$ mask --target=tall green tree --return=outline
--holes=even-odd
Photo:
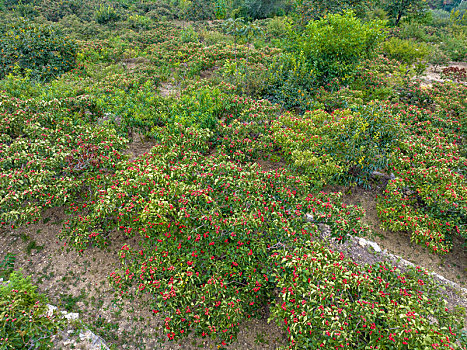
[[[429,8],[427,0],[384,0],[383,6],[389,17],[397,27],[401,19],[405,16],[419,16],[426,12]]]
[[[325,17],[331,14],[339,13],[345,10],[351,10],[358,15],[363,15],[370,6],[373,1],[365,0],[295,0],[295,13],[299,20],[299,24],[305,26],[308,22]]]

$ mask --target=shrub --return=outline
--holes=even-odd
[[[219,88],[203,88],[185,92],[179,100],[174,100],[169,109],[166,120],[169,128],[179,123],[187,127],[195,126],[201,129],[208,129],[213,130],[222,116],[224,116],[227,111],[228,97],[221,92]]]
[[[182,2],[179,3],[179,13],[178,17],[185,20],[212,20],[216,18],[216,8],[215,4],[213,0],[193,0],[186,3],[184,8],[181,7]]]
[[[313,87],[317,85],[317,79],[312,68],[311,63],[307,61],[303,53],[298,54],[284,53],[275,59],[268,70],[268,76],[264,88],[265,91],[264,96],[276,103],[280,103],[285,109],[297,108],[302,112],[313,109],[314,105],[312,95],[313,91]]]
[[[222,80],[235,86],[237,94],[242,94],[256,98],[264,96],[264,89],[270,89],[267,82],[268,74],[267,68],[262,64],[252,64],[242,59],[234,62],[230,61],[226,62],[223,67],[219,69],[218,73],[222,76]]]
[[[407,16],[408,20],[412,20],[423,21],[428,12],[428,3],[424,0],[416,0],[394,1],[390,1],[386,0],[382,2],[382,4],[384,9],[387,13],[393,23],[397,26],[403,18]]]
[[[378,55],[377,57],[363,61],[356,69],[349,86],[351,89],[361,91],[364,101],[379,100],[387,100],[393,97],[396,86],[403,82],[402,80],[399,68],[400,68],[400,63],[394,60],[390,60],[382,55]],[[339,96],[342,92],[338,92]]]
[[[280,102],[286,109],[295,108],[302,112],[317,108],[313,98],[320,86],[324,86],[327,91],[334,91],[339,84],[348,82],[352,76],[358,63],[365,58],[372,56],[374,49],[383,36],[382,30],[384,22],[377,20],[364,23],[351,12],[344,12],[343,14],[331,15],[326,18],[310,22],[302,34],[291,31],[285,44],[289,50],[273,61],[269,69],[269,76],[264,88],[265,92],[264,96],[275,102]]]
[[[464,61],[467,56],[467,39],[459,35],[451,35],[446,36],[443,41],[440,45],[440,47],[448,56],[452,61]]]
[[[379,197],[378,210],[383,227],[396,231],[405,231],[411,233],[411,240],[425,246],[431,251],[440,254],[445,254],[451,249],[453,236],[467,237],[467,229],[464,224],[467,219],[467,190],[463,170],[467,161],[461,154],[461,135],[463,124],[462,120],[465,109],[465,101],[453,95],[465,96],[465,87],[461,87],[461,91],[453,91],[451,101],[438,101],[436,89],[432,98],[439,104],[443,104],[443,110],[435,112],[414,106],[400,105],[391,106],[392,114],[398,116],[404,126],[396,148],[390,159],[390,168],[397,177],[388,183],[383,195]],[[448,90],[448,85],[442,90]]]
[[[4,280],[8,280],[11,273],[13,272],[14,266],[16,259],[16,254],[8,253],[6,253],[6,254],[0,262],[0,278]]]
[[[455,343],[461,328],[461,321],[455,314],[448,311],[444,298],[439,294],[437,285],[420,267],[408,269],[405,273],[386,263],[359,266],[353,261],[344,257],[342,253],[323,246],[316,242],[310,242],[301,247],[276,250],[271,259],[277,268],[277,286],[280,292],[278,300],[272,307],[271,318],[288,333],[289,349],[419,349],[438,348],[457,349]]]
[[[149,29],[149,28],[151,24],[151,19],[145,16],[138,15],[136,14],[137,15],[132,15],[128,17],[128,22],[132,28],[137,29]]]
[[[287,6],[285,2],[281,0],[245,0],[241,9],[242,13],[244,13],[246,17],[253,19],[258,19],[271,17],[281,11],[284,6]]]
[[[456,8],[452,9],[451,13],[450,14],[450,19],[451,23],[458,25],[466,25],[467,23],[467,6],[464,5],[466,4],[461,4]]]
[[[180,38],[181,42],[183,43],[198,42],[198,33],[194,30],[192,26],[188,26],[190,27],[185,28],[181,31]]]
[[[6,33],[0,40],[0,80],[12,71],[17,65],[23,73],[29,70],[31,78],[39,80],[49,80],[59,75],[72,69],[75,65],[77,47],[75,43],[68,38],[63,36],[55,27],[35,24],[23,19],[17,23],[12,25]]]
[[[32,285],[30,277],[23,277],[21,273],[17,272],[12,272],[9,277],[9,282],[5,284],[0,283],[0,348],[5,350],[10,349],[48,349],[52,347],[51,336],[63,327],[63,321],[59,320],[55,315],[48,315],[47,300],[44,295],[37,293],[37,287]]]
[[[156,21],[171,20],[175,18],[176,16],[175,11],[177,10],[169,3],[162,2],[158,2],[156,3],[155,4],[155,8],[154,8],[147,13],[147,16],[151,18]]]
[[[99,8],[95,13],[95,20],[100,24],[106,24],[114,22],[116,22],[120,19],[120,15],[117,12],[114,7],[110,6],[106,6],[101,4]]]
[[[91,103],[85,98],[56,100],[51,102],[34,101],[30,100],[24,101],[0,94],[0,111],[1,115],[0,132],[0,151],[2,155],[0,162],[0,227],[13,227],[38,221],[41,217],[44,209],[62,205],[83,195],[84,187],[89,177],[108,175],[114,170],[117,161],[122,155],[118,152],[125,146],[125,141],[117,137],[111,128],[97,127],[90,125],[78,125],[95,121],[96,115],[91,112]]]
[[[14,8],[15,7],[19,5],[19,4],[23,4],[28,5],[32,3],[34,1],[32,0],[27,0],[23,1],[19,0],[3,0],[2,2],[3,6],[4,6],[8,9]]]
[[[402,39],[410,39],[414,40],[418,42],[427,42],[431,41],[431,40],[430,36],[426,33],[426,27],[422,26],[420,26],[420,23],[413,22],[411,23],[404,23],[404,24],[400,26],[399,33],[399,37]]]
[[[434,104],[432,93],[427,89],[420,87],[420,80],[413,80],[408,76],[403,76],[403,82],[396,88],[396,92],[398,96],[398,100],[403,103],[409,105],[413,105],[418,107],[425,108],[433,107],[433,102]]]
[[[418,60],[422,60],[426,58],[429,54],[430,50],[427,44],[423,43],[418,43],[412,40],[408,40],[400,39],[394,37],[386,41],[382,45],[382,49],[385,55],[391,59],[395,59],[401,62],[408,64],[413,64]]]
[[[268,22],[267,27],[267,35],[271,36],[273,38],[282,38],[286,36],[287,36],[291,29],[291,21],[289,18],[282,16],[278,17],[275,17]]]
[[[226,44],[230,45],[233,44],[233,39],[229,36],[217,31],[206,31],[208,32],[204,32],[200,35],[207,46],[210,46],[218,44]]]
[[[441,78],[445,79],[449,79],[458,82],[462,82],[467,81],[467,73],[465,68],[451,67],[446,67],[448,68],[443,69],[441,74]]]
[[[439,48],[435,47],[431,52],[428,58],[430,64],[431,63],[434,67],[434,71],[436,72],[439,67],[442,66],[447,65],[449,61],[449,57],[441,50]]]
[[[301,26],[305,25],[313,20],[324,18],[327,16],[349,10],[355,11],[359,17],[363,17],[368,9],[369,2],[364,0],[302,0],[295,5],[296,9],[296,16],[298,17],[298,21]]]
[[[375,49],[384,36],[383,32],[384,22],[379,20],[364,22],[356,17],[352,12],[346,11],[341,14],[335,14],[319,20],[310,22],[301,36],[295,38],[297,42],[294,46],[297,55],[302,51],[306,58],[307,62],[311,63],[314,69],[314,73],[322,83],[327,83],[336,77],[345,81],[353,71],[355,66],[362,60],[372,55]]]
[[[373,103],[367,106],[361,107],[354,112],[348,110],[335,112],[331,114],[320,111],[306,112],[302,118],[290,116],[282,116],[273,125],[273,138],[276,144],[281,147],[284,156],[295,168],[309,177],[311,182],[319,188],[333,182],[343,185],[349,185],[355,183],[368,186],[372,172],[387,167],[390,155],[395,144],[397,135],[401,132],[398,119],[389,117],[382,106]]]
[[[40,14],[45,17],[48,21],[57,22],[61,19],[66,16],[75,15],[81,18],[85,17],[87,13],[92,12],[88,1],[72,0],[55,1],[53,0],[42,0],[36,3]]]
[[[180,128],[181,133],[160,133],[161,145],[153,148],[150,153],[123,167],[118,180],[109,182],[105,195],[99,200],[90,199],[85,213],[67,223],[63,235],[70,243],[82,248],[93,242],[104,244],[113,228],[121,228],[127,236],[141,235],[144,242],[140,248],[124,245],[120,253],[126,268],[111,275],[114,284],[124,295],[130,292],[134,282],[138,290],[153,295],[152,309],[154,313],[162,313],[165,318],[164,329],[169,339],[178,339],[191,333],[200,337],[216,337],[224,345],[232,341],[238,332],[240,322],[257,315],[262,306],[273,301],[274,277],[268,258],[271,251],[284,245],[301,246],[311,235],[303,220],[305,213],[312,212],[315,221],[329,224],[335,237],[344,240],[348,232],[366,233],[368,228],[360,222],[362,210],[341,204],[337,195],[320,194],[316,195],[308,194],[306,183],[282,170],[275,172],[264,172],[255,164],[236,165],[227,155],[205,156],[211,132],[189,128]],[[82,205],[74,204],[71,209],[81,211]],[[344,223],[341,219],[344,215],[348,218]]]
[[[26,99],[40,96],[43,88],[41,84],[37,82],[31,81],[30,76],[30,71],[26,71],[24,75],[21,74],[19,66],[16,66],[13,70],[13,72],[8,74],[3,80],[0,80],[0,91],[5,91],[9,95],[21,99]]]

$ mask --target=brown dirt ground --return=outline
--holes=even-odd
[[[273,162],[261,159],[256,162],[261,166],[261,168],[265,171],[274,171],[278,169],[283,168],[286,166],[286,163],[285,163],[281,161],[277,162]]]
[[[142,155],[145,153],[149,152],[156,143],[154,139],[148,138],[140,134],[137,134],[133,136],[133,141],[129,144],[127,149],[126,154],[130,156],[130,160],[133,160]]]
[[[177,86],[167,82],[164,82],[163,84],[162,82],[159,91],[161,96],[164,97],[175,96],[179,96],[180,92],[180,88]]]
[[[138,57],[136,58],[132,58],[124,59],[121,61],[126,68],[130,70],[133,70],[140,65],[146,65],[150,63],[150,62],[147,58],[143,57]]]

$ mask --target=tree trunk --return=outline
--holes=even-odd
[[[402,11],[399,11],[398,16],[395,23],[395,26],[399,26],[398,25],[402,16]]]

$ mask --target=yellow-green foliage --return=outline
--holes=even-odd
[[[407,64],[413,64],[418,60],[422,60],[426,58],[429,54],[430,50],[427,44],[423,43],[416,42],[411,40],[406,40],[393,37],[387,41],[382,44],[382,50],[389,58],[397,60]]]
[[[388,158],[400,128],[399,121],[395,118],[388,117],[381,106],[377,104],[371,104],[352,112],[350,110],[336,111],[330,114],[320,110],[305,113],[303,117],[296,117],[290,114],[282,116],[273,124],[273,137],[276,144],[280,146],[286,159],[295,167],[305,173],[317,187],[323,186],[334,180],[341,184],[367,184],[372,172],[387,167]]]

